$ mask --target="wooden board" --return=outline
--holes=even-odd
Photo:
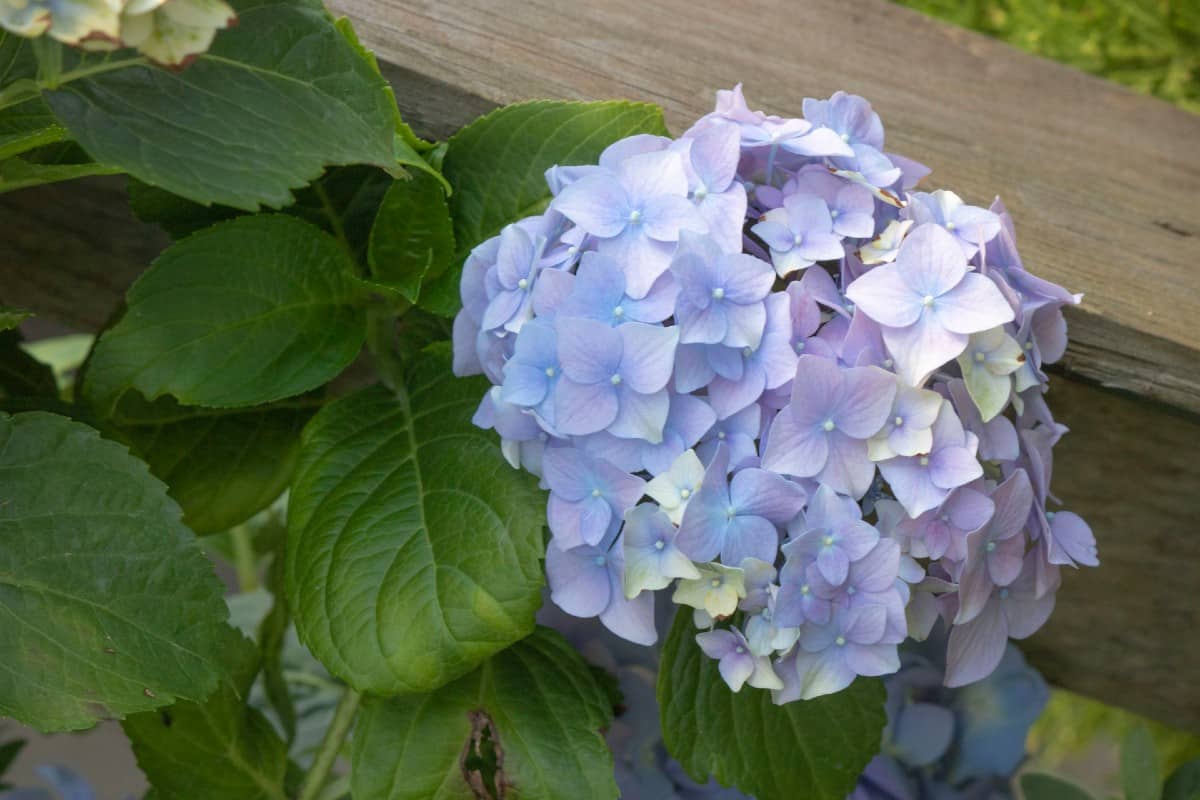
[[[457,0],[451,3],[396,0],[332,0],[334,9],[351,17],[364,42],[388,62],[404,66],[408,73],[453,87],[440,107],[451,115],[464,95],[499,103],[539,97],[596,99],[623,97],[660,103],[676,133],[711,107],[715,90],[743,81],[752,105],[775,113],[799,115],[801,99],[844,89],[870,98],[884,120],[890,150],[921,160],[935,169],[928,186],[952,188],[969,201],[985,205],[999,193],[1015,216],[1022,254],[1029,269],[1086,295],[1083,309],[1071,315],[1073,344],[1065,363],[1074,374],[1200,412],[1200,275],[1193,255],[1200,231],[1200,117],[881,0],[739,0],[612,0],[562,3],[551,0]],[[412,82],[425,118],[440,99],[424,79]]]

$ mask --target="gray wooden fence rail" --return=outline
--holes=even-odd
[[[930,185],[952,188],[971,202],[986,204],[999,193],[1015,217],[1022,256],[1031,270],[1086,295],[1084,306],[1069,313],[1071,344],[1049,396],[1053,410],[1074,429],[1056,455],[1055,489],[1071,508],[1087,516],[1097,533],[1103,567],[1066,576],[1054,618],[1025,648],[1055,683],[1200,732],[1200,430],[1200,172],[1200,117],[879,0],[593,0],[587,3],[544,0],[456,0],[452,2],[334,0],[335,10],[352,18],[364,42],[378,53],[406,117],[424,135],[440,139],[496,104],[537,97],[593,99],[623,97],[660,103],[676,132],[711,106],[714,91],[743,81],[753,105],[780,114],[798,114],[801,99],[842,89],[868,96],[884,119],[890,149],[931,165]],[[157,232],[133,221],[123,209],[119,181],[93,180],[79,188],[55,186],[0,197],[0,298],[88,330],[105,322],[126,287],[164,243]]]

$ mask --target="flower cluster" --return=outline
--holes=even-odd
[[[114,50],[121,47],[135,48],[156,63],[168,66],[181,66],[209,48],[217,31],[229,27],[237,20],[233,8],[221,0],[8,0],[0,3],[0,28],[23,37],[48,36],[62,43],[94,51]]]
[[[845,94],[803,102],[803,119],[784,119],[749,110],[739,88],[718,95],[717,108],[677,139],[640,134],[608,146],[596,165],[553,167],[545,175],[554,198],[545,213],[514,223],[470,253],[462,278],[463,308],[454,323],[455,371],[492,380],[475,422],[498,432],[509,461],[538,475],[549,494],[547,572],[553,601],[572,616],[593,617],[632,643],[653,644],[656,590],[693,611],[700,644],[735,691],[746,684],[771,690],[777,703],[840,691],[857,677],[895,673],[904,639],[925,639],[939,617],[949,626],[947,686],[984,679],[1001,662],[1008,638],[1026,638],[1045,622],[1053,607],[1061,566],[1097,565],[1094,537],[1080,516],[1048,509],[1053,446],[1066,430],[1048,412],[1043,365],[1062,357],[1067,339],[1062,307],[1081,298],[1026,271],[1017,252],[1010,217],[998,200],[988,209],[969,205],[950,191],[917,192],[925,167],[885,151],[882,123],[863,98]]]

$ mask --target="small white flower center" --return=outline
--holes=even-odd
[[[735,648],[735,652],[738,654],[743,654],[746,652],[744,647],[740,645],[739,645]]]
[[[599,488],[594,488],[591,492],[591,497],[598,498],[603,494]]]
[[[721,586],[721,578],[713,578],[710,582],[711,587],[716,588]]]
[[[517,284],[518,288],[522,289],[526,289],[529,285],[529,281],[525,278],[520,278]]]
[[[806,348],[806,343],[802,341],[797,341],[795,345],[796,352],[801,352]]]
[[[679,491],[680,498],[685,500],[689,498],[691,494],[691,490],[687,488],[684,488]]]
[[[894,425],[897,427],[901,427],[904,421],[902,416],[896,416],[894,419]]]
[[[631,224],[638,224],[642,219],[642,212],[636,209],[631,211],[628,216],[628,222]]]
[[[810,586],[807,584],[805,584],[800,587],[800,591],[802,595],[806,595],[810,594]]]
[[[956,227],[955,223],[951,221],[947,221],[944,226],[947,231],[955,231]]]
[[[725,289],[721,287],[717,287],[712,290],[711,294],[714,299],[719,300],[723,299],[725,295]]]
[[[847,593],[848,595],[852,595],[856,593],[856,588],[853,586],[849,586],[847,589]]]
[[[920,466],[929,466],[929,458],[926,454],[920,457],[919,462]]]
[[[538,436],[538,440],[544,443],[549,440],[549,435],[544,432],[539,432]]]
[[[1032,350],[1033,346],[1033,345],[1032,341],[1026,341],[1023,346],[1025,350]]]
[[[825,535],[822,540],[824,547],[831,547],[834,543],[835,539],[832,535]]]
[[[655,542],[655,549],[660,551],[665,548],[665,543],[661,540]]]
[[[546,376],[552,378],[556,375],[556,371],[554,367],[547,367],[544,372]]]
[[[619,374],[613,374],[610,378],[611,384],[616,385],[620,384],[623,380]]]
[[[606,557],[602,555],[598,555],[594,557],[594,563],[598,566],[604,566],[606,562]]]
[[[996,542],[988,542],[985,547],[985,550],[990,553],[995,551],[996,547]]]
[[[890,368],[894,366],[894,359],[889,358],[884,360],[883,364],[885,368]]]
[[[840,213],[840,211],[836,209],[834,209],[830,211],[830,215],[832,219],[837,219]]]
[[[1010,596],[1010,592],[1008,588],[1004,588],[999,591],[999,595],[1000,599],[1005,600]]]
[[[694,199],[702,201],[707,196],[708,192],[707,188],[703,185],[700,185],[694,192]]]
[[[847,133],[843,133],[839,136],[844,143],[848,143],[850,140],[850,135]]]
[[[736,509],[732,506],[727,506],[725,512],[727,519],[733,519],[736,515]]]
[[[986,359],[986,355],[981,352],[976,352],[974,355],[974,360],[978,363],[983,363]]]
[[[717,435],[718,440],[722,440],[726,439],[727,434],[723,431],[719,431]]]
[[[835,428],[835,424],[832,419],[826,419],[822,424],[822,429],[827,432],[832,432]]]
[[[793,246],[798,246],[802,244],[803,240],[803,233],[796,233],[793,238]]]
[[[925,307],[932,307],[935,299],[934,296],[926,294],[922,299],[922,305]]]
[[[749,347],[745,347],[742,352],[744,358],[750,358],[753,354],[754,351]]]
[[[835,640],[836,645],[840,647],[845,645],[846,641],[845,637],[839,635]]]
[[[622,306],[616,306],[612,312],[613,316],[618,318],[623,317],[625,312]]]

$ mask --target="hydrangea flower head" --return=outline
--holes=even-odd
[[[550,600],[571,616],[594,617],[616,635],[640,644],[655,641],[654,600],[659,592],[698,629],[695,641],[735,692],[769,689],[775,702],[792,702],[842,690],[859,676],[887,675],[899,669],[898,645],[912,639],[945,654],[949,686],[982,680],[1001,662],[1009,638],[1027,637],[1043,624],[1053,608],[1061,568],[1098,565],[1095,536],[1081,516],[1051,505],[1052,448],[1067,431],[1049,414],[1043,365],[1061,358],[1067,345],[1063,307],[1081,298],[1025,270],[1016,248],[1013,220],[998,200],[986,210],[942,189],[917,190],[930,170],[884,148],[883,123],[864,98],[846,94],[803,101],[804,118],[777,117],[750,109],[739,87],[719,94],[716,108],[678,138],[639,134],[608,145],[595,164],[555,166],[544,173],[552,199],[547,212],[519,220],[472,250],[462,270],[462,309],[454,323],[455,374],[484,374],[493,385],[474,415],[476,424],[497,431],[508,463],[539,475],[548,494]],[[894,711],[889,762],[915,766],[954,754],[946,710],[918,702]]]

